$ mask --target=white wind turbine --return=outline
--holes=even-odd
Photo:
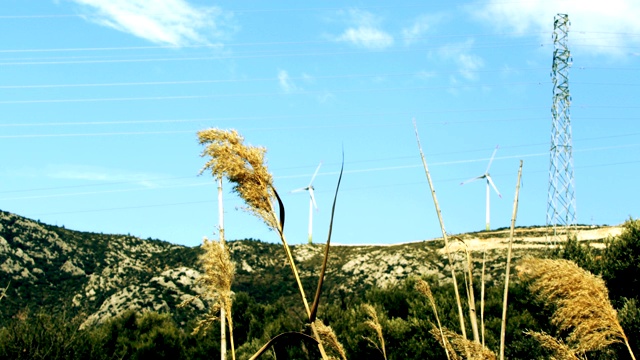
[[[312,245],[312,230],[313,216],[313,212],[314,206],[317,211],[318,209],[314,195],[314,191],[313,182],[318,173],[319,170],[323,162],[320,162],[313,175],[307,187],[305,187],[291,191],[293,193],[297,192],[308,191],[310,196],[309,214],[308,235],[308,243]]]
[[[490,230],[490,185],[501,199],[501,195],[493,181],[489,173],[489,170],[495,155],[498,149],[497,145],[491,157],[488,165],[486,170],[483,175],[470,179],[461,183],[463,185],[477,180],[486,179],[486,231]]]

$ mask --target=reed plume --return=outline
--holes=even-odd
[[[570,348],[567,344],[560,340],[544,332],[525,331],[524,333],[532,337],[538,341],[542,347],[552,352],[552,355],[550,356],[550,360],[581,360],[577,355],[574,350]]]
[[[318,333],[322,339],[324,343],[328,345],[328,348],[333,349],[339,356],[343,360],[347,360],[346,353],[343,346],[339,341],[335,333],[331,327],[324,324],[322,320],[316,319],[315,323]]]
[[[627,338],[618,320],[616,311],[610,303],[606,286],[602,279],[579,267],[571,261],[560,259],[556,260],[529,258],[523,260],[519,268],[518,276],[522,279],[531,281],[530,288],[533,293],[547,304],[556,307],[550,321],[563,332],[569,332],[566,342],[573,351],[583,354],[590,351],[602,349],[614,343],[624,342],[631,356],[635,359]]]
[[[458,360],[456,359],[478,360],[497,360],[496,354],[479,343],[465,338],[462,336],[446,328],[442,330],[444,335],[441,339],[440,334],[440,330],[433,326],[430,332],[438,340],[441,345],[451,353],[451,359]]]
[[[452,359],[451,358],[450,353],[450,348],[444,334],[443,328],[440,321],[435,300],[433,294],[429,285],[425,280],[419,279],[416,284],[415,287],[417,291],[427,297],[434,313],[437,323],[437,329],[439,333],[434,335],[443,347],[445,351],[448,360]]]
[[[223,313],[228,324],[229,334],[232,352],[232,358],[235,359],[235,351],[233,335],[232,304],[233,304],[231,286],[235,273],[235,268],[234,264],[231,260],[229,250],[224,242],[210,241],[205,237],[202,245],[204,252],[199,259],[203,265],[204,273],[197,281],[203,284],[204,292],[196,297],[211,301],[213,305],[209,309],[208,313],[201,319],[197,323],[193,331],[194,334],[201,331],[206,332],[211,325],[217,320],[221,320],[218,314],[221,309],[225,309]],[[183,305],[193,300],[193,298],[186,301]]]
[[[210,157],[199,173],[210,170],[215,178],[226,177],[233,185],[233,189],[247,204],[246,210],[263,220],[271,228],[277,231],[278,225],[272,205],[275,198],[273,187],[273,178],[267,169],[265,160],[266,148],[244,145],[244,138],[234,130],[224,130],[213,128],[197,132],[199,143],[206,146],[200,155]]]
[[[374,307],[367,303],[366,304],[362,304],[362,308],[365,313],[369,319],[364,322],[365,326],[371,329],[375,332],[378,339],[380,345],[376,342],[369,338],[366,338],[382,353],[385,360],[387,359],[386,349],[383,335],[382,331],[382,327],[378,318],[377,313]]]

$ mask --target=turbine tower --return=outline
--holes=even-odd
[[[553,228],[552,238],[554,243],[560,236],[558,229],[563,227],[566,233],[570,227],[575,227],[577,222],[575,190],[573,166],[570,113],[569,109],[571,100],[568,78],[568,73],[572,60],[567,43],[570,22],[567,14],[557,14],[554,18],[554,30],[553,34],[554,48],[553,62],[551,75],[553,83],[552,126],[550,154],[549,182],[546,221],[547,228]]]
[[[461,183],[462,185],[478,180],[486,179],[486,231],[490,230],[490,185],[501,199],[501,195],[491,177],[489,173],[489,170],[493,160],[498,148],[497,145],[491,157],[488,165],[486,170],[483,175],[470,179]]]
[[[304,191],[308,191],[310,196],[309,211],[308,239],[308,243],[312,245],[312,232],[313,216],[313,212],[314,206],[317,211],[318,209],[314,195],[314,191],[313,182],[318,173],[319,170],[323,162],[320,162],[313,175],[307,187],[305,187],[291,191],[292,193]]]

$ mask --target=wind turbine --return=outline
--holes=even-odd
[[[317,211],[318,209],[314,195],[314,191],[313,182],[318,173],[319,170],[323,162],[320,162],[313,175],[307,187],[305,187],[291,191],[293,193],[297,192],[308,191],[310,196],[309,213],[308,237],[308,243],[312,245],[312,230],[313,216],[313,212],[314,206]]]
[[[486,179],[486,231],[490,230],[490,185],[501,199],[501,195],[493,181],[489,173],[489,170],[496,153],[498,149],[497,145],[491,157],[488,165],[483,175],[470,179],[461,183],[462,185],[478,180]]]

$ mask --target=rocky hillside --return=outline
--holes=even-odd
[[[0,322],[24,312],[47,311],[64,311],[84,316],[86,326],[131,309],[149,309],[161,312],[170,312],[181,322],[205,310],[205,304],[195,299],[188,308],[177,308],[178,304],[202,291],[196,282],[201,272],[197,259],[202,250],[150,239],[145,240],[129,236],[81,232],[44,224],[0,210],[0,289],[8,288],[0,306]],[[450,273],[441,238],[428,241],[385,246],[332,246],[325,286],[325,297],[332,299],[356,295],[373,286],[383,287],[395,284],[410,276],[433,275],[446,282]],[[236,268],[234,291],[247,293],[259,302],[296,301],[298,294],[281,245],[251,240],[229,241]],[[454,236],[450,239],[459,270],[463,267],[466,248],[473,257],[475,274],[479,276],[482,258],[486,252],[487,278],[490,282],[503,272],[509,229],[500,231],[482,232]],[[314,292],[324,249],[324,245],[299,245],[293,251],[309,296]],[[515,236],[514,253],[515,258],[549,249],[549,241],[541,228],[518,228]],[[603,239],[620,234],[620,227],[581,227],[577,235],[579,240],[586,241],[597,247],[603,245]]]

